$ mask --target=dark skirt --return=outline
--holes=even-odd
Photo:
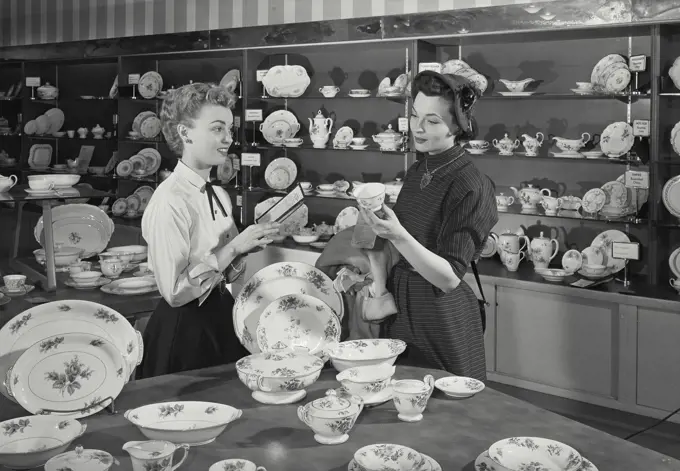
[[[249,353],[240,343],[234,332],[232,317],[234,299],[227,289],[222,294],[217,286],[199,308],[198,299],[183,306],[173,308],[162,298],[149,320],[144,332],[144,357],[137,374],[138,379],[221,365],[235,362]]]

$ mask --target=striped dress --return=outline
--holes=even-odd
[[[428,186],[420,188],[421,179],[425,172],[425,158],[410,166],[394,210],[404,228],[425,247],[448,261],[459,278],[463,278],[471,261],[478,258],[490,231],[498,220],[493,182],[478,170],[459,146],[439,154],[427,157],[427,167],[430,172],[452,159],[457,159],[436,172]],[[390,273],[388,288],[395,298],[399,314],[387,320],[383,327],[384,336],[403,340],[408,344],[405,361],[445,370],[454,374],[484,380],[486,376],[484,344],[478,299],[470,287],[463,281],[451,293],[444,293],[421,276],[402,258]]]

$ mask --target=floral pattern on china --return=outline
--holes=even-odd
[[[601,188],[605,193],[606,198],[605,201],[605,206],[608,206],[619,209],[626,207],[628,195],[627,189],[623,183],[616,181],[611,181],[604,184]]]
[[[537,205],[541,201],[543,196],[550,196],[550,189],[540,189],[531,184],[527,184],[519,189],[515,187],[509,187],[513,192],[515,197],[520,201],[524,210],[535,210]]]
[[[262,79],[262,83],[268,93],[273,97],[299,97],[305,92],[311,81],[305,68],[298,65],[282,65],[270,68],[267,73]]]
[[[324,444],[338,444],[346,442],[349,438],[347,434],[354,425],[364,406],[363,400],[357,396],[348,396],[342,397],[334,390],[328,390],[324,397],[315,400],[303,406],[297,407],[298,418],[315,432],[315,441]]]
[[[617,158],[626,154],[632,149],[635,139],[633,128],[627,122],[615,122],[606,127],[601,136],[600,141],[600,146],[604,154],[609,158]]]
[[[535,137],[533,137],[528,134],[524,134],[521,136],[524,140],[522,143],[526,151],[526,155],[530,156],[534,156],[536,155],[544,140],[544,136],[542,132],[537,132]]]
[[[398,147],[403,143],[404,137],[403,135],[394,131],[391,124],[389,124],[387,130],[384,131],[376,135],[373,135],[372,138],[380,147],[380,151],[396,151]]]
[[[535,268],[547,268],[549,264],[557,254],[559,250],[559,242],[555,239],[550,239],[543,236],[543,232],[540,232],[540,236],[532,239],[530,245],[530,258],[533,263]],[[554,245],[554,250],[552,249]]]
[[[262,314],[257,329],[257,341],[260,348],[263,352],[273,352],[301,348],[312,354],[320,353],[326,345],[339,341],[341,330],[340,321],[331,308],[322,301],[309,295],[295,294],[289,294],[281,297],[271,303]]]
[[[44,466],[45,471],[106,471],[110,469],[113,464],[119,464],[117,460],[111,455],[105,451],[90,449],[85,449],[81,446],[77,446],[74,451],[63,453],[52,458]]]
[[[308,118],[309,122],[309,133],[314,147],[321,148],[325,146],[329,138],[333,125],[333,119],[324,117],[320,109],[312,120],[312,118]]]
[[[568,139],[561,137],[553,136],[552,139],[557,147],[565,153],[570,154],[578,153],[585,145],[591,139],[591,135],[585,131],[580,138],[582,139]]]
[[[582,200],[582,206],[585,211],[589,213],[594,214],[600,211],[604,207],[606,200],[606,193],[602,189],[598,188],[594,188],[586,192]]]
[[[492,145],[498,150],[501,155],[513,155],[515,149],[519,147],[520,143],[519,139],[511,140],[506,132],[501,140],[495,139],[492,140]]]
[[[511,437],[497,442],[491,445],[488,451],[492,460],[508,469],[526,470],[530,469],[543,470],[576,471],[581,468],[582,460],[581,455],[571,447],[559,442],[547,439],[535,437]]]

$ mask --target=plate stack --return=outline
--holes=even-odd
[[[479,455],[475,462],[476,471],[489,470],[503,471],[538,470],[563,471],[598,471],[595,466],[572,447],[554,440],[534,437],[511,437],[499,441],[491,445],[488,450]]]
[[[128,159],[123,160],[117,164],[116,169],[117,175],[124,178],[131,176],[135,178],[145,178],[156,173],[160,167],[162,158],[160,153],[155,148],[146,148],[139,151],[139,153],[134,155]]]
[[[24,129],[25,134],[30,135],[52,135],[59,132],[63,125],[65,120],[64,112],[57,108],[52,108],[37,118],[29,121],[25,124]]]
[[[595,66],[591,74],[591,82],[596,89],[605,93],[620,93],[624,91],[629,84],[631,79],[631,73],[628,67],[628,63],[624,57],[618,54],[610,54],[599,61]]]
[[[0,391],[7,398],[18,403],[31,414],[49,413],[68,418],[81,418],[95,414],[115,400],[137,365],[141,362],[143,351],[142,337],[121,314],[101,304],[78,300],[49,302],[22,312],[0,330],[0,375],[6,380]]]
[[[155,139],[160,134],[161,128],[161,122],[156,113],[149,111],[145,111],[138,114],[133,121],[132,130],[144,139]]]
[[[144,74],[143,74],[138,83],[138,89],[141,96],[145,99],[152,99],[156,97],[161,91],[163,87],[163,80],[161,75],[154,71],[150,71]]]

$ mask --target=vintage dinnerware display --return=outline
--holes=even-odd
[[[86,425],[80,423],[76,420],[53,416],[27,416],[0,422],[0,464],[10,469],[30,469],[45,465],[47,461],[66,450],[72,442],[83,435],[87,429]]]
[[[534,214],[537,210],[537,205],[540,203],[544,196],[550,196],[550,189],[541,189],[532,184],[527,184],[518,188],[511,186],[510,189],[513,193],[516,201],[519,201],[522,206],[522,213]]]
[[[66,470],[77,471],[107,471],[119,462],[109,453],[101,450],[85,449],[81,446],[77,446],[75,450],[60,454],[50,459],[44,466],[45,471],[62,471]]]
[[[281,65],[270,68],[262,79],[262,83],[269,95],[273,97],[282,97],[295,98],[303,95],[310,83],[310,78],[305,68],[298,65]]]
[[[328,390],[324,397],[315,400],[303,406],[299,406],[297,410],[298,418],[315,432],[314,438],[319,444],[332,445],[344,443],[349,439],[348,433],[352,428],[364,407],[364,403],[361,397],[349,395],[340,395],[334,390]]]
[[[552,239],[543,236],[544,232],[540,232],[539,237],[532,238],[529,248],[529,257],[536,269],[541,268],[548,268],[549,264],[556,256],[559,250],[559,241],[556,239]]]
[[[565,252],[562,258],[562,266],[566,271],[576,272],[582,268],[583,264],[583,256],[578,250],[572,249]]]
[[[459,376],[451,376],[437,379],[434,384],[436,388],[443,392],[448,396],[458,398],[465,398],[473,396],[479,393],[485,389],[485,384],[477,379]]]
[[[336,379],[349,393],[360,397],[369,403],[375,396],[382,396],[383,391],[391,386],[391,379],[395,372],[395,367],[387,363],[381,363],[381,364],[348,368],[336,375]]]
[[[228,405],[208,402],[192,401],[176,401],[150,404],[126,411],[124,415],[126,419],[136,426],[144,436],[151,440],[165,440],[175,443],[183,443],[193,446],[204,445],[212,442],[223,433],[228,425],[242,416],[242,411]]]
[[[116,346],[111,341],[95,335],[83,333],[66,333],[48,338],[29,347],[22,353],[7,373],[5,385],[8,395],[13,397],[24,409],[33,414],[50,413],[57,416],[73,418],[87,417],[98,412],[118,396],[127,380],[130,373],[126,360]]]
[[[536,156],[539,150],[543,143],[544,139],[544,134],[538,131],[535,136],[535,137],[525,134],[521,136],[523,140],[522,144],[525,149],[525,155],[530,156]]]
[[[147,471],[151,470],[174,471],[180,467],[188,457],[189,449],[189,444],[175,444],[171,442],[162,440],[149,440],[147,441],[133,441],[125,443],[122,448],[125,451],[130,455],[133,471]],[[176,451],[183,451],[182,457],[174,464]]]
[[[541,469],[560,471],[576,471],[581,468],[582,458],[580,454],[570,446],[550,439],[535,437],[512,437],[497,441],[489,447],[489,455],[493,461],[510,470],[527,469],[528,465],[536,469]]]
[[[384,363],[389,365],[393,365],[398,357],[406,348],[405,342],[397,339],[366,339],[364,340],[353,340],[341,342],[328,348],[326,352],[330,357],[333,367],[339,372],[354,367],[378,365]]]
[[[279,352],[277,353],[256,353],[241,359],[235,364],[239,379],[252,391],[252,396],[256,401],[266,404],[287,404],[299,401],[306,396],[306,388],[317,380],[325,362],[318,357],[305,353]]]
[[[373,141],[380,146],[380,151],[392,152],[397,151],[399,147],[404,141],[404,135],[393,130],[391,123],[389,124],[386,130],[377,134],[372,136]]]
[[[500,155],[510,156],[514,154],[514,150],[518,148],[520,144],[519,139],[511,140],[513,139],[509,138],[507,132],[501,140],[493,139],[492,144],[499,152]]]
[[[408,422],[416,422],[422,420],[423,416],[422,414],[426,407],[429,399],[433,392],[435,381],[433,375],[426,375],[422,381],[418,380],[399,380],[392,383],[394,405],[398,412],[398,418],[403,421]]]

